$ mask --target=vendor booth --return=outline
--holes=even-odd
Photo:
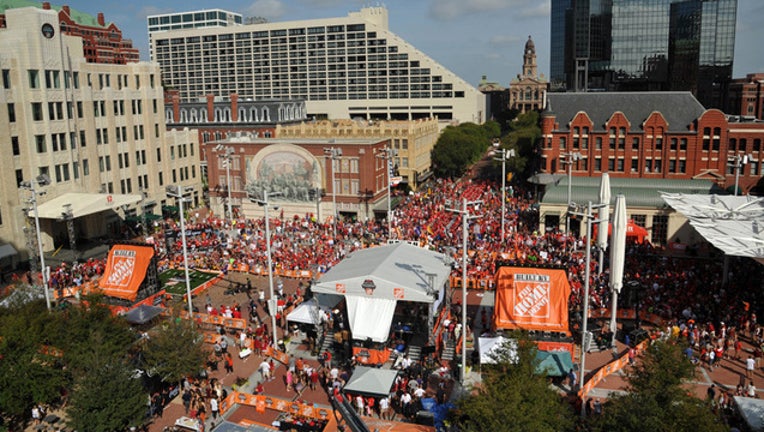
[[[393,318],[397,310],[406,305],[426,308],[427,323],[424,327],[432,334],[434,319],[445,298],[445,290],[450,272],[450,268],[445,255],[405,243],[399,243],[360,250],[348,255],[345,259],[325,273],[312,288],[313,293],[337,295],[345,300],[348,321],[353,340],[367,342],[361,350],[370,355],[373,348],[369,346],[370,342],[381,344],[388,342],[393,328]],[[374,363],[378,363],[379,357],[373,355]]]

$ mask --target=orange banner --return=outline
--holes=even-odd
[[[497,329],[515,329],[560,332],[569,335],[568,312],[568,300],[571,290],[566,274],[563,270],[555,269],[515,267],[500,267],[497,273],[496,296],[494,319],[494,324]]]
[[[118,245],[113,246],[109,252],[105,270],[99,282],[99,286],[105,295],[131,301],[135,301],[139,289],[145,277],[148,266],[154,254],[154,250],[152,246]]]

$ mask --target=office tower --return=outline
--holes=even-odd
[[[403,120],[436,117],[443,121],[459,120],[482,123],[485,119],[485,97],[478,90],[390,31],[388,27],[388,11],[383,7],[366,7],[345,17],[221,27],[173,30],[153,33],[154,59],[160,64],[164,84],[180,91],[181,100],[196,100],[209,94],[226,97],[234,92],[244,99],[305,99],[309,118],[354,118]]]
[[[173,13],[150,15],[147,18],[149,41],[149,51],[151,60],[155,61],[152,38],[154,33],[165,31],[183,29],[211,27],[223,27],[242,24],[242,15],[232,12],[219,9],[207,9],[178,13]]]
[[[659,91],[690,90],[705,107],[721,107],[723,95],[731,78],[734,50],[737,0],[552,0],[551,74],[553,83],[564,82],[567,89],[577,91]]]
[[[48,251],[76,243],[81,245],[90,240],[120,233],[126,216],[161,215],[160,207],[166,200],[164,187],[171,184],[196,187],[191,199],[201,200],[198,141],[195,134],[188,130],[165,131],[163,93],[158,65],[145,62],[131,62],[124,64],[90,62],[82,37],[69,35],[59,30],[60,16],[55,10],[25,7],[4,10],[5,27],[0,28],[0,131],[0,146],[8,152],[0,162],[0,239],[11,244],[24,255],[30,248],[24,233],[34,232],[33,212],[29,200],[31,194],[20,186],[44,174],[51,178],[51,184],[43,188],[46,194],[37,198],[43,249]],[[67,204],[71,205],[73,222],[71,231],[63,217]],[[96,20],[92,17],[79,17],[87,22]]]

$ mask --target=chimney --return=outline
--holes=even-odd
[[[42,5],[42,9],[45,10],[50,10],[51,8],[50,3],[48,2],[43,2]]]
[[[213,122],[214,120],[214,97],[216,97],[212,94],[208,94],[207,97],[207,121],[209,122]]]
[[[232,93],[231,95],[230,93],[231,111],[231,119],[234,123],[238,121],[238,94],[234,93]]]
[[[101,12],[99,12],[97,16],[97,20],[99,25],[103,27],[104,25],[105,27],[105,21],[104,14]]]

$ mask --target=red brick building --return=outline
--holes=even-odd
[[[139,61],[139,50],[134,48],[130,39],[123,39],[121,30],[113,23],[106,24],[103,13],[98,13],[97,17],[73,9],[68,6],[54,7],[48,2],[41,2],[41,8],[45,10],[58,9],[60,31],[64,34],[82,38],[85,60],[90,63],[121,64]],[[6,27],[4,11],[8,9],[19,7],[29,6],[28,2],[16,4],[13,0],[0,7],[0,28]]]
[[[224,149],[229,149],[231,160],[230,170],[231,200],[234,211],[249,217],[261,216],[262,209],[247,199],[248,192],[257,194],[265,188],[271,192],[278,191],[284,195],[274,198],[286,216],[312,214],[324,221],[333,214],[333,197],[337,204],[337,212],[341,217],[360,218],[384,218],[387,210],[387,180],[386,163],[381,150],[391,145],[391,140],[387,138],[312,139],[308,138],[260,138],[247,134],[202,144],[202,150],[209,156],[208,175],[211,200],[210,205],[216,214],[224,214],[226,204],[228,175],[225,165],[217,156],[225,153]],[[327,154],[331,148],[342,154],[332,160]]]
[[[730,82],[727,98],[727,112],[731,114],[745,116],[751,116],[764,121],[764,73],[755,73],[753,74],[747,74],[745,78],[734,79]]]
[[[715,109],[706,110],[689,92],[648,92],[644,93],[549,93],[547,110],[542,115],[541,173],[560,174],[567,173],[567,161],[572,159],[572,175],[595,177],[606,171],[612,177],[667,179],[712,179],[723,187],[734,187],[736,170],[732,161],[746,157],[746,165],[741,164],[739,184],[742,191],[747,192],[756,184],[763,173],[762,154],[762,141],[764,137],[764,122],[746,120],[736,116],[731,117]]]

